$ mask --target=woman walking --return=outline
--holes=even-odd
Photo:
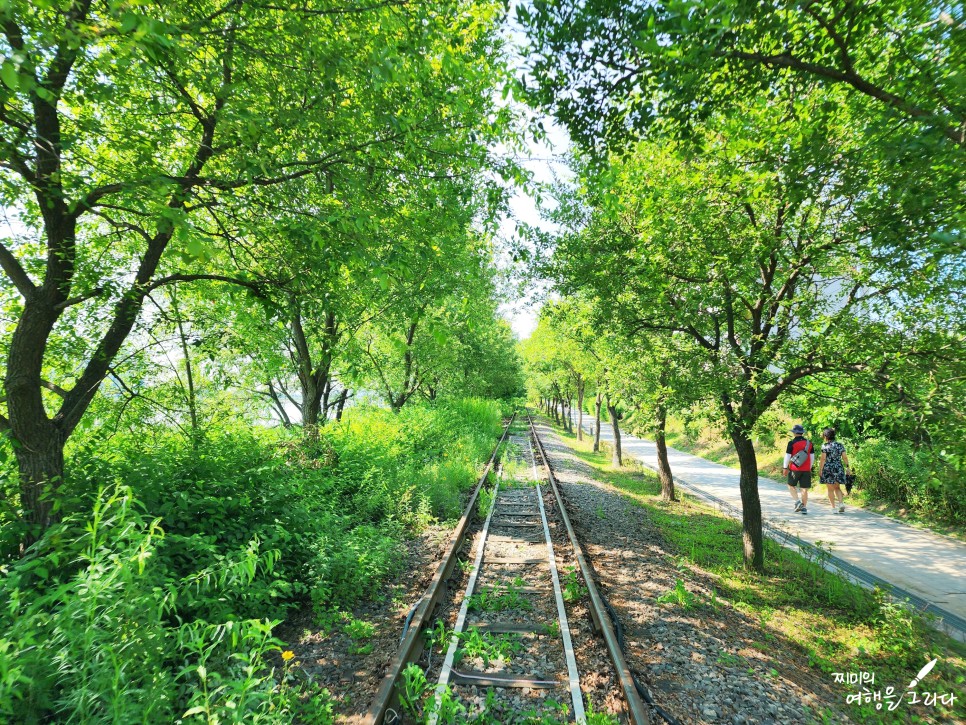
[[[846,482],[846,472],[850,468],[844,445],[835,440],[836,433],[834,428],[828,427],[823,430],[823,437],[825,442],[822,446],[819,464],[819,481],[827,486],[828,497],[834,513],[844,513],[844,496],[842,489]]]

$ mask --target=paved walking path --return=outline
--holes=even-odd
[[[811,490],[807,515],[795,514],[793,510],[794,503],[785,484],[763,477],[758,480],[763,520],[812,543],[820,541],[830,545],[833,554],[849,563],[915,595],[960,619],[958,636],[963,639],[962,623],[966,618],[966,544],[952,538],[914,527],[881,515],[848,506],[847,497],[845,514],[834,514],[816,483]],[[740,510],[739,471],[668,447],[669,462],[675,478],[702,492],[723,500]],[[656,469],[656,444],[652,442],[621,432],[623,456],[635,459],[650,468]],[[614,439],[610,423],[602,422],[601,440],[609,443]],[[592,431],[593,419],[585,418],[584,430]]]

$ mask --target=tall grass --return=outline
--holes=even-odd
[[[197,448],[173,434],[153,436],[150,450],[136,437],[86,441],[74,449],[61,503],[68,515],[21,557],[8,548],[0,566],[0,721],[114,723],[329,721],[324,692],[301,692],[279,683],[274,671],[279,644],[271,631],[291,607],[310,602],[320,609],[347,605],[376,591],[380,583],[400,570],[402,538],[437,518],[449,518],[459,511],[462,493],[471,485],[500,428],[498,405],[468,400],[408,409],[398,415],[382,410],[353,410],[343,424],[326,428],[318,442],[307,447],[294,432],[240,429],[210,436]]]

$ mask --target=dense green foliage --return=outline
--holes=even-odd
[[[543,3],[518,9],[532,47],[524,79],[527,97],[553,113],[579,143],[573,165],[575,181],[556,188],[557,205],[548,213],[558,230],[538,237],[544,255],[540,267],[565,297],[583,296],[596,311],[596,326],[621,340],[606,367],[646,372],[622,397],[634,406],[650,407],[646,370],[657,371],[657,388],[668,391],[656,408],[700,406],[717,419],[740,458],[745,561],[760,571],[764,565],[754,435],[772,406],[785,406],[813,423],[842,425],[862,435],[909,442],[928,479],[937,511],[960,495],[964,402],[960,368],[966,335],[962,298],[966,283],[963,247],[964,117],[961,12],[942,2],[829,5],[808,0],[775,7],[738,2],[675,0],[642,5],[615,0],[588,0],[566,7]]]
[[[33,524],[28,541],[57,519],[55,492],[64,478],[64,447],[75,431],[94,424],[102,385],[112,400],[134,401],[140,421],[151,415],[203,437],[213,390],[230,391],[233,403],[219,407],[305,425],[307,435],[339,415],[358,390],[379,391],[395,410],[420,397],[493,393],[487,383],[467,390],[461,379],[487,367],[512,371],[514,361],[495,313],[497,296],[491,239],[497,214],[505,202],[505,179],[522,176],[517,167],[491,152],[497,141],[513,145],[514,113],[495,103],[506,72],[501,3],[486,0],[456,0],[431,4],[320,1],[305,4],[62,0],[38,3],[17,0],[0,4],[0,202],[8,211],[9,233],[0,244],[3,390],[0,394],[0,427],[17,457],[22,515]]]
[[[841,88],[861,112],[863,125],[893,135],[901,125],[928,133],[927,145],[966,145],[966,108],[963,104],[963,6],[941,0],[884,0],[874,3],[825,3],[814,0],[788,0],[777,5],[739,0],[667,0],[645,4],[630,0],[582,0],[569,4],[539,3],[519,6],[518,15],[534,46],[528,70],[536,82],[527,89],[540,105],[552,108],[585,147],[618,143],[641,127],[664,124],[679,133],[706,118],[712,108],[737,104],[754,97],[780,103],[785,93],[812,83]]]
[[[506,72],[501,3],[481,0],[434,3],[272,2],[15,0],[0,3],[0,197],[6,224],[0,246],[0,502],[0,719],[18,721],[138,722],[326,720],[325,694],[296,691],[290,671],[276,677],[272,627],[294,607],[343,608],[368,595],[404,564],[401,541],[431,521],[454,517],[493,440],[501,405],[464,398],[512,398],[523,386],[512,336],[496,311],[502,299],[493,236],[509,180],[523,173],[492,150],[515,145],[515,113],[496,103]]]
[[[310,601],[318,611],[348,605],[369,594],[406,562],[400,546],[406,532],[418,529],[433,519],[458,516],[462,495],[475,481],[479,464],[489,453],[501,425],[499,405],[470,400],[409,408],[397,415],[382,409],[354,409],[340,425],[329,427],[311,448],[279,429],[244,429],[213,435],[194,448],[182,437],[160,431],[152,437],[116,437],[109,448],[94,440],[74,451],[70,509],[21,559],[9,545],[0,577],[0,716],[25,723],[50,718],[88,722],[170,722],[200,707],[187,721],[287,721],[301,705],[297,694],[277,685],[272,672],[277,644],[270,632],[290,608]]]

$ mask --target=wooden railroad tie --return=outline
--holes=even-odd
[[[548,635],[548,624],[504,622],[474,622],[467,625],[469,628],[478,630],[482,632],[499,633],[516,633],[525,634]]]
[[[454,669],[449,680],[454,684],[463,685],[473,685],[481,687],[523,688],[538,689],[551,689],[567,685],[566,681],[559,679],[548,680],[544,679],[530,679],[512,676],[478,672],[461,672]]]
[[[547,557],[497,557],[491,558],[485,557],[484,562],[488,564],[547,564]]]

